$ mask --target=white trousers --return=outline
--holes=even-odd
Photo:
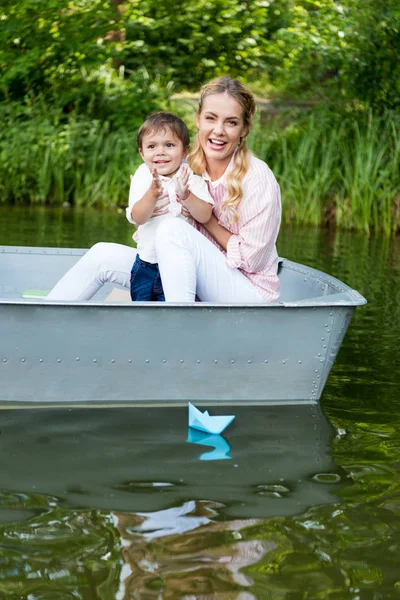
[[[263,302],[263,298],[246,276],[238,270],[228,267],[225,257],[220,250],[192,226],[182,219],[170,219],[160,223],[156,233],[156,245],[159,265],[166,302],[194,302],[196,294],[202,302],[253,303]],[[131,269],[136,257],[136,249],[113,243],[97,243],[66,273],[46,297],[50,300],[68,300],[83,301],[91,299],[104,283],[108,282],[118,284],[129,289]]]

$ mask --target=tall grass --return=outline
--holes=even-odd
[[[277,133],[276,124],[269,128],[258,123],[252,139],[252,146],[258,155],[267,161],[277,177],[282,189],[283,213],[285,221],[316,225],[328,222],[343,228],[362,230],[369,233],[371,229],[389,234],[398,231],[400,226],[400,116],[389,112],[383,115],[374,115],[370,110],[364,113],[337,115],[323,111],[287,121],[283,128],[281,122]],[[269,143],[262,142],[263,137],[269,139]]]
[[[327,223],[346,229],[358,229],[369,233],[371,229],[389,234],[400,230],[400,116],[389,112],[379,116],[370,111],[338,115],[327,111],[315,110],[310,114],[285,115],[280,118],[269,118],[262,115],[256,123],[248,143],[258,156],[267,161],[281,185],[284,221],[316,225]],[[122,128],[111,130],[108,123],[83,117],[66,116],[54,109],[43,107],[34,113],[22,114],[11,110],[0,112],[2,123],[0,131],[0,203],[59,204],[66,202],[79,206],[91,206],[126,205],[129,185],[129,176],[141,162],[136,150],[135,132]]]
[[[129,186],[129,175],[134,172],[141,161],[136,149],[135,132],[122,129],[111,131],[108,123],[70,116],[61,120],[57,111],[54,109],[47,114],[40,113],[29,119],[14,114],[2,115],[2,126],[0,130],[0,202],[39,204],[62,204],[66,202],[77,205],[109,205],[126,203],[127,193]]]

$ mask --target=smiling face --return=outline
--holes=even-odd
[[[207,170],[212,178],[213,173],[219,178],[226,169],[241,139],[247,135],[249,129],[244,125],[243,116],[243,108],[228,92],[212,94],[205,97],[201,111],[198,115],[196,121],[198,129],[199,140],[205,155],[207,164]]]
[[[188,148],[184,148],[183,144],[169,128],[166,128],[144,134],[142,142],[142,146],[139,150],[141,156],[147,167],[151,170],[155,169],[159,175],[171,177],[177,172],[183,159],[188,152]]]

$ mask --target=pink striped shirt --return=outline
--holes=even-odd
[[[279,230],[281,218],[281,206],[279,186],[272,172],[265,162],[251,154],[250,165],[243,181],[243,197],[237,208],[238,221],[231,220],[230,210],[223,209],[223,203],[227,196],[227,176],[233,166],[234,156],[224,174],[219,180],[212,182],[206,172],[202,177],[207,181],[210,193],[215,203],[213,212],[222,226],[232,233],[228,243],[226,252],[199,224],[198,229],[216,245],[226,256],[226,263],[232,268],[238,268],[253,284],[267,302],[275,301],[279,297],[280,289],[277,273],[278,265],[278,256],[276,248],[276,241]]]

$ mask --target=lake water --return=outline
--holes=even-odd
[[[349,284],[367,298],[368,305],[357,310],[324,391],[320,407],[235,407],[236,420],[227,431],[223,448],[204,438],[188,439],[187,408],[156,409],[133,408],[115,409],[3,410],[0,414],[0,598],[15,600],[117,599],[174,600],[388,599],[400,597],[400,371],[399,350],[400,304],[400,240],[345,232],[285,226],[279,238],[279,255],[324,270]],[[86,247],[100,239],[130,244],[130,231],[122,213],[0,207],[0,244]]]

